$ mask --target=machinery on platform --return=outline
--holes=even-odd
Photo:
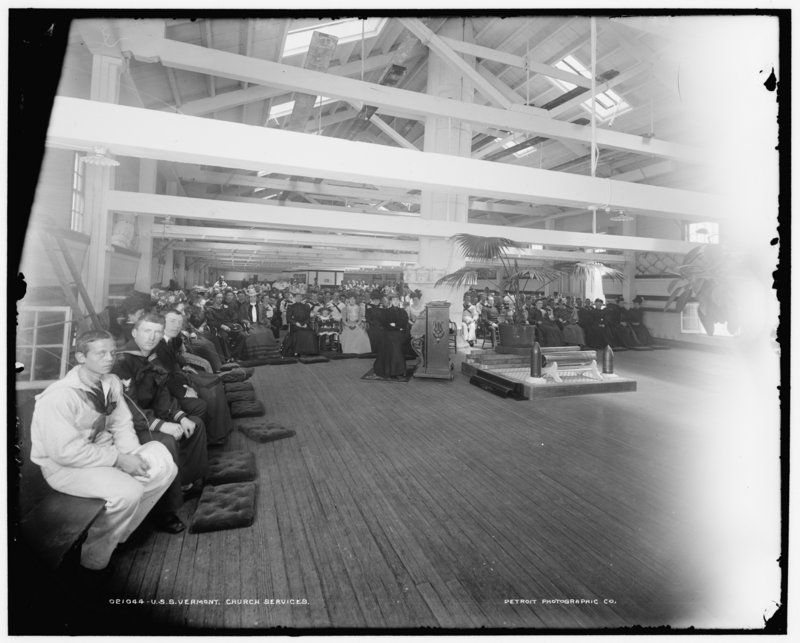
[[[425,319],[425,330],[421,345],[421,363],[414,374],[415,378],[453,379],[453,365],[449,355],[449,345],[450,303],[446,301],[433,301],[426,304]],[[415,349],[419,354],[420,348],[418,343]]]

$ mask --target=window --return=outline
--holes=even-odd
[[[528,133],[524,133],[513,137],[504,139],[500,138],[495,138],[495,142],[500,143],[504,149],[508,149],[517,145],[529,137]],[[522,158],[536,151],[536,146],[530,146],[511,153],[517,158]]]
[[[695,302],[688,302],[681,313],[681,333],[688,334],[696,334],[705,333],[705,329],[699,319],[698,312],[699,303]]]
[[[270,108],[269,119],[278,119],[282,117],[290,115],[294,109],[295,101],[293,100],[287,102],[274,105]],[[339,98],[317,97],[314,106],[317,108],[340,100]]]
[[[701,321],[698,314],[699,302],[688,302],[681,313],[681,333],[688,334],[706,334],[706,330]],[[723,323],[715,323],[713,337],[732,337],[733,335],[728,331],[727,324]]]
[[[699,222],[695,223],[690,223],[686,224],[686,240],[691,242],[711,244],[719,243],[719,224],[714,222]]]
[[[85,165],[82,161],[82,155],[75,153],[74,159],[71,216],[70,229],[77,232],[83,232],[84,204],[84,179]]]
[[[24,370],[15,377],[18,388],[40,388],[65,376],[69,359],[71,336],[71,308],[64,306],[30,306],[20,307],[17,334],[16,361],[24,365]]]
[[[595,114],[600,121],[605,122],[611,120],[615,117],[633,109],[619,94],[608,88],[606,91],[596,94],[594,102]],[[558,69],[571,73],[580,75],[586,78],[591,78],[591,73],[584,65],[573,56],[569,55],[554,65]],[[547,77],[549,81],[566,92],[575,89],[576,85],[559,79]],[[588,99],[580,104],[586,111],[592,113],[592,100]]]
[[[362,38],[362,31],[365,39],[377,36],[387,22],[387,18],[373,17],[365,19],[349,18],[327,22],[319,21],[318,23],[292,30],[287,33],[285,44],[282,56],[285,57],[303,53],[308,50],[311,40],[314,31],[321,31],[329,35],[337,37],[339,45],[357,41]]]

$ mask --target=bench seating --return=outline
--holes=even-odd
[[[21,459],[18,500],[19,534],[21,539],[43,564],[52,569],[60,567],[70,552],[82,543],[89,528],[104,510],[104,500],[94,498],[82,498],[57,492],[47,485],[38,466],[30,461],[31,440],[30,428],[33,411],[33,399],[18,405],[17,440]]]

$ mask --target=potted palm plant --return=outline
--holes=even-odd
[[[698,302],[698,316],[707,334],[713,336],[716,323],[726,323],[729,333],[734,334],[740,330],[739,302],[734,293],[733,280],[737,279],[736,273],[737,263],[722,245],[713,244],[698,246],[685,255],[684,263],[677,268],[678,276],[669,283],[668,288],[670,295],[664,307],[666,311],[674,302],[676,311],[682,312],[690,301]]]
[[[534,341],[534,326],[525,324],[523,309],[525,301],[524,293],[530,280],[545,283],[561,275],[559,271],[529,267],[521,267],[517,258],[508,252],[512,249],[526,249],[530,245],[499,237],[483,237],[467,234],[458,234],[452,238],[458,245],[464,257],[467,261],[495,264],[498,260],[501,266],[495,288],[501,292],[508,291],[513,301],[513,324],[500,324],[500,344],[505,347],[530,348]],[[444,276],[436,282],[435,286],[449,286],[455,288],[461,288],[476,285],[478,277],[477,268],[466,266]]]

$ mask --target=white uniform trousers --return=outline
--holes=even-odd
[[[47,478],[48,484],[56,490],[73,496],[105,499],[105,510],[90,527],[81,551],[81,565],[87,568],[98,570],[106,567],[118,543],[125,542],[130,535],[141,523],[174,479],[178,470],[167,448],[159,442],[154,441],[142,445],[133,452],[145,458],[150,466],[147,478],[136,478],[114,467],[63,468]]]

